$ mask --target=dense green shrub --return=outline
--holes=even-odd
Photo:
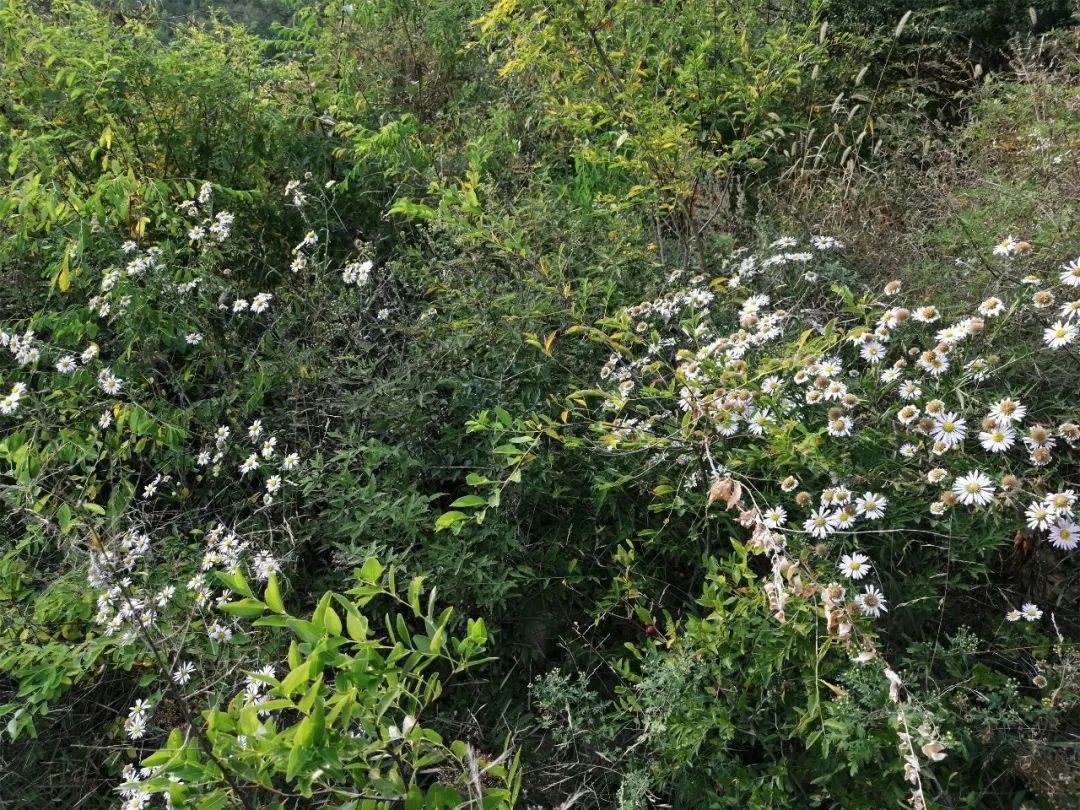
[[[1068,806],[1077,722],[1077,581],[1069,517],[1076,476],[1070,290],[1078,242],[1070,203],[1040,199],[1039,186],[1069,197],[1074,131],[1068,36],[1023,55],[1009,81],[985,83],[964,53],[934,39],[923,16],[846,30],[824,8],[742,3],[337,1],[299,7],[270,30],[71,2],[1,5],[0,256],[9,282],[0,293],[0,717],[0,804],[131,807],[543,807]],[[911,222],[851,226],[849,189],[872,178],[891,195],[900,164],[945,172],[938,144],[961,132],[964,188],[933,210],[920,195]],[[889,607],[875,618],[874,592],[836,594],[837,563],[854,552]],[[990,504],[970,509],[948,486],[977,466],[993,476]],[[964,414],[968,438],[938,457],[931,449],[944,409]],[[1005,396],[1029,409],[1018,423],[976,424]],[[896,422],[900,385],[917,385],[921,422]],[[874,241],[885,230],[919,256],[919,266]],[[1029,527],[1038,499],[1058,494],[1068,502]],[[1004,433],[1001,454],[982,451],[978,431]],[[819,236],[821,222],[848,222],[843,242]],[[810,498],[831,532],[815,538]],[[766,526],[779,505],[796,524]],[[1031,110],[1033,136],[1009,112]]]

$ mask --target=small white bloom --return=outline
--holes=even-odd
[[[857,580],[861,579],[869,573],[872,567],[868,557],[860,553],[856,553],[843,555],[839,568],[842,575],[847,578]]]

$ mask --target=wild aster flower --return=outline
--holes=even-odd
[[[264,459],[269,459],[273,457],[276,451],[277,440],[276,437],[270,436],[262,443],[261,454]]]
[[[231,629],[218,623],[214,623],[208,632],[208,637],[213,641],[221,643],[226,643],[230,641],[232,636]]]
[[[914,381],[909,380],[901,384],[898,391],[901,398],[908,401],[917,399],[922,396],[922,391],[918,384]]]
[[[1034,293],[1032,297],[1032,306],[1037,309],[1043,309],[1051,306],[1054,302],[1055,298],[1052,292],[1048,290],[1041,290]]]
[[[146,717],[140,714],[129,716],[125,722],[125,730],[128,736],[132,740],[136,740],[140,739],[145,735],[147,722]]]
[[[915,309],[910,316],[915,320],[922,323],[932,323],[940,319],[940,311],[934,306],[928,305]]]
[[[962,419],[954,412],[946,412],[935,419],[934,424],[930,431],[931,435],[935,440],[944,444],[946,448],[950,448],[963,442],[966,435],[966,420]]]
[[[258,293],[252,300],[250,307],[251,312],[258,314],[266,311],[269,307],[270,302],[273,298],[272,294],[266,293]]]
[[[918,450],[918,446],[911,443],[905,443],[900,446],[899,451],[900,455],[905,458],[910,458],[914,457]]]
[[[1041,425],[1035,425],[1029,428],[1028,434],[1023,440],[1026,445],[1031,449],[1040,448],[1053,449],[1057,442],[1048,429]]]
[[[957,477],[953,485],[952,490],[961,504],[982,506],[991,503],[996,488],[989,477],[978,471],[971,471],[965,475]]]
[[[97,423],[99,428],[103,430],[109,428],[113,422],[113,413],[109,410],[104,410]]]
[[[838,508],[835,513],[836,525],[837,529],[847,530],[854,526],[856,522],[856,510],[854,506],[849,504]]]
[[[140,716],[145,716],[153,709],[152,704],[142,699],[137,699],[133,705],[129,708],[129,717]]]
[[[751,435],[760,436],[764,434],[768,425],[774,421],[767,409],[754,410],[750,415],[748,415],[746,422],[747,430]]]
[[[1059,276],[1061,282],[1070,287],[1076,287],[1080,286],[1080,257],[1077,258],[1063,264],[1061,272]]]
[[[993,405],[989,413],[990,417],[996,420],[1003,420],[1009,422],[1019,422],[1023,420],[1027,413],[1027,408],[1018,400],[1014,400],[1010,398],[1004,398]]]
[[[884,517],[887,500],[884,496],[871,492],[867,492],[857,499],[856,504],[859,513],[869,520],[877,520]]]
[[[1080,526],[1068,519],[1058,518],[1050,528],[1048,539],[1049,543],[1057,549],[1070,551],[1076,548],[1080,541]]]
[[[1009,622],[1016,622],[1023,618],[1023,614],[1019,610],[1015,609],[1010,609],[1005,615],[1005,620]]]
[[[1020,608],[1024,619],[1030,622],[1036,621],[1042,617],[1043,613],[1034,603],[1026,603]]]
[[[1073,324],[1057,321],[1044,330],[1043,337],[1045,344],[1053,349],[1061,348],[1073,342],[1077,336],[1077,328]]]
[[[830,436],[837,437],[846,437],[851,435],[853,424],[852,420],[846,416],[842,416],[837,419],[831,420],[828,424],[827,432]]]
[[[199,345],[203,340],[203,334],[195,332],[191,332],[186,335],[185,340],[188,345],[195,346]]]
[[[260,465],[257,454],[252,454],[238,467],[242,475],[253,472],[259,468]]]
[[[1080,315],[1080,300],[1074,300],[1062,304],[1059,310],[1059,314],[1061,318],[1069,320]]]
[[[933,516],[940,516],[944,514],[948,506],[943,501],[939,500],[930,504],[929,510]]]
[[[902,373],[901,369],[893,367],[883,370],[880,376],[881,381],[887,384],[897,381],[900,377]]]
[[[190,681],[195,670],[194,664],[188,660],[179,664],[172,676],[174,682],[180,685],[185,685]]]
[[[248,428],[248,436],[251,441],[254,442],[263,434],[263,424],[261,419],[255,419]]]
[[[66,374],[76,371],[77,365],[75,358],[69,354],[60,358],[55,365],[56,370],[61,373]]]
[[[290,471],[299,466],[300,458],[298,453],[293,452],[284,457],[281,465],[284,470]]]
[[[927,480],[931,483],[936,484],[941,482],[948,477],[948,471],[942,468],[934,468],[927,472]]]
[[[264,580],[268,579],[270,575],[280,572],[280,564],[274,557],[267,552],[260,552],[253,558],[252,565],[254,576],[259,580]]]
[[[1077,496],[1073,490],[1067,490],[1050,494],[1045,497],[1043,503],[1055,514],[1072,514],[1072,509],[1076,502]]]
[[[990,297],[981,303],[978,308],[978,313],[986,317],[996,317],[1005,311],[1005,305],[1001,298],[995,297]]]
[[[995,427],[989,430],[980,432],[979,437],[982,446],[986,451],[997,453],[1006,451],[1014,445],[1016,438],[1015,432],[1010,427]]]
[[[9,415],[15,413],[18,408],[19,399],[9,394],[0,399],[0,414]]]
[[[783,527],[787,521],[787,512],[781,507],[772,507],[764,511],[762,517],[762,521],[769,529],[778,529]]]
[[[188,230],[187,235],[190,241],[194,243],[199,241],[205,238],[206,232],[202,226],[195,226]]]
[[[317,235],[314,231],[310,231],[305,235],[304,239],[293,248],[293,252],[296,253],[307,247],[313,246],[317,244],[319,240]]]
[[[823,509],[819,509],[812,514],[804,523],[804,530],[813,537],[821,539],[827,537],[835,532],[837,528],[837,519],[834,513]]]
[[[920,413],[919,409],[913,405],[905,405],[897,412],[897,420],[902,424],[907,425],[912,423],[919,417]]]
[[[869,557],[861,553],[857,552],[856,553],[843,555],[839,567],[840,573],[845,577],[849,579],[859,580],[869,574],[872,568]]]
[[[232,303],[232,311],[234,314],[246,311],[250,305],[246,299],[238,298]]]
[[[121,390],[123,380],[109,373],[105,373],[104,375],[100,376],[98,381],[101,388],[106,394],[115,395]]]
[[[886,600],[881,591],[877,589],[874,585],[866,585],[863,593],[857,596],[855,601],[860,610],[863,614],[877,618],[884,612],[888,611]]]
[[[265,486],[268,493],[276,493],[281,487],[281,477],[278,475],[271,475],[266,481]]]
[[[1035,502],[1028,507],[1025,511],[1025,516],[1028,528],[1044,530],[1049,529],[1055,516],[1055,511],[1042,502]]]
[[[781,483],[780,487],[783,492],[793,492],[799,485],[799,480],[794,476],[788,476]]]
[[[1019,241],[1014,237],[1010,235],[1003,239],[994,247],[993,251],[994,255],[1003,256],[1010,256],[1015,252]]]
[[[860,352],[860,356],[866,361],[871,364],[876,364],[882,361],[886,354],[886,348],[877,342],[871,342],[863,346]]]
[[[211,182],[204,182],[201,186],[197,198],[199,203],[203,205],[209,202],[212,197],[213,189]]]

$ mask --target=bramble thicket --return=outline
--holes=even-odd
[[[1080,782],[1080,41],[1077,6],[1065,0],[937,4],[683,0],[374,0],[203,4],[0,0],[0,267],[0,808],[618,808],[1077,808]]]

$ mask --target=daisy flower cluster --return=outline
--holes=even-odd
[[[304,238],[296,245],[292,249],[293,260],[290,266],[291,272],[295,274],[307,268],[310,262],[309,252],[319,245],[319,236],[313,231],[308,231]]]
[[[230,237],[235,219],[234,215],[227,211],[220,211],[213,215],[206,215],[196,223],[191,225],[187,232],[187,238],[190,244],[196,245],[209,239],[217,243],[223,243]],[[213,196],[213,186],[207,182],[202,185],[195,200],[188,200],[181,203],[177,207],[180,213],[192,219],[198,219],[203,210],[210,206]]]
[[[270,506],[287,481],[283,474],[297,470],[301,462],[299,454],[295,451],[281,452],[277,437],[267,432],[261,419],[256,419],[247,427],[246,436],[251,448],[247,450],[241,446],[235,448],[244,459],[236,466],[242,479],[260,472],[267,473],[262,481],[263,490],[262,503],[266,506]],[[213,448],[205,447],[195,457],[195,465],[200,468],[208,468],[212,477],[218,477],[223,472],[223,464],[231,447],[232,429],[226,425],[222,425],[215,431]]]
[[[358,287],[366,285],[370,277],[371,272],[374,266],[372,260],[364,260],[362,261],[353,261],[346,264],[341,273],[342,282],[347,285],[354,285]]]
[[[796,475],[780,475],[772,485],[753,483],[753,505],[743,513],[743,524],[754,529],[755,547],[773,556],[778,571],[795,564],[785,556],[789,546],[834,559],[840,574],[852,581],[885,574],[874,565],[863,537],[916,522],[946,521],[958,509],[968,522],[993,511],[1015,530],[1032,532],[1055,551],[1069,552],[1080,543],[1072,490],[1055,486],[1052,465],[1080,447],[1080,426],[1074,420],[1047,417],[1012,391],[1003,355],[1019,329],[1053,351],[1071,342],[1080,301],[1067,303],[1058,312],[1062,325],[1041,326],[1057,295],[1034,275],[985,299],[973,311],[947,320],[947,308],[918,298],[906,303],[901,282],[890,282],[876,299],[868,296],[860,304],[844,287],[832,287],[833,296],[844,294],[845,311],[839,309],[822,280],[832,272],[826,253],[843,249],[837,240],[814,236],[804,256],[793,237],[781,237],[770,246],[778,252],[762,259],[738,250],[715,277],[671,273],[668,291],[627,309],[613,341],[626,347],[611,354],[600,370],[598,389],[605,394],[592,423],[598,450],[635,457],[646,450],[645,466],[685,487],[714,487],[799,435],[837,460],[842,475],[814,493],[801,490]],[[867,585],[847,603],[857,613],[878,619],[890,609],[881,581]],[[1009,237],[993,251],[1009,263],[1021,259],[1035,266],[1035,250],[1028,242]],[[1061,264],[1056,279],[1064,289],[1080,288],[1080,259]],[[774,608],[782,606],[783,574],[766,587]],[[874,468],[859,469],[860,452],[874,458]],[[912,491],[926,492],[921,518]],[[903,504],[894,521],[893,503]]]

